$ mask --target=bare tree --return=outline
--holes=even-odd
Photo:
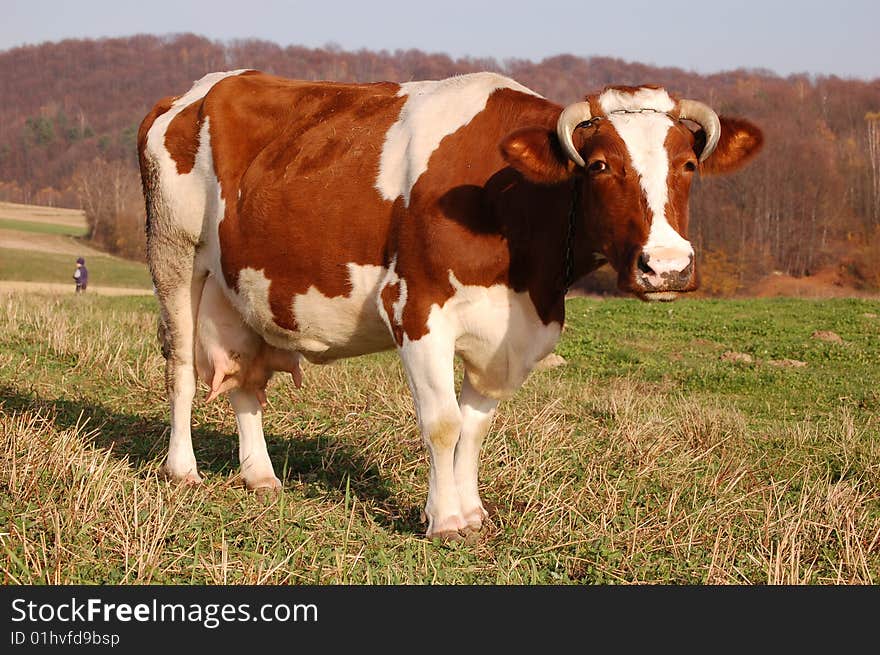
[[[871,176],[870,217],[873,225],[880,225],[880,112],[869,112],[864,116],[867,124],[867,142]]]
[[[73,176],[73,184],[86,217],[89,229],[89,238],[111,252],[140,260],[144,257],[143,203],[137,171],[123,161],[115,160],[110,162],[97,158],[79,166]]]

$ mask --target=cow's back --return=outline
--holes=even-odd
[[[198,244],[205,267],[221,281],[226,292],[247,322],[275,346],[295,349],[316,360],[350,356],[394,346],[376,305],[389,266],[401,247],[422,251],[431,235],[400,230],[411,223],[411,195],[446,136],[460,133],[487,105],[488,98],[499,88],[534,97],[527,89],[500,75],[480,74],[435,82],[362,84],[358,85],[287,80],[249,70],[205,76],[185,96],[160,102],[142,126],[142,166],[145,180],[158,178],[163,203],[170,206],[179,231]],[[501,161],[493,147],[475,159],[485,171],[476,172],[469,161],[457,167],[480,184]],[[445,168],[443,184],[453,183],[455,172]]]
[[[219,279],[247,321],[277,346],[300,349],[318,359],[346,356],[394,346],[374,307],[377,290],[383,276],[392,205],[373,189],[385,133],[396,118],[405,99],[397,97],[397,84],[352,85],[293,81],[251,71],[238,71],[198,82],[187,95],[160,102],[141,127],[143,178],[160,180],[157,192],[184,233],[198,241],[209,271]]]
[[[392,204],[373,189],[385,134],[396,119],[403,102],[396,84],[353,85],[288,81],[264,75],[245,75],[218,85],[206,99],[205,112],[217,116],[216,167],[223,194],[224,216],[219,225],[220,264],[226,284],[235,291],[246,317],[280,345],[295,347],[314,359],[343,357],[387,348],[393,345],[376,310],[376,298],[385,270]],[[261,129],[243,122],[260,122],[262,114],[271,117]]]

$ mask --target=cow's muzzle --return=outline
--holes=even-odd
[[[634,276],[636,291],[650,300],[673,300],[679,292],[691,291],[696,288],[696,281],[693,251],[685,253],[668,249],[659,248],[651,251],[645,250],[638,257]]]

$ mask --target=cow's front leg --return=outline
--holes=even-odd
[[[237,388],[228,393],[236,418],[239,437],[239,457],[242,478],[249,489],[260,491],[275,491],[281,489],[282,483],[275,475],[268,453],[263,431],[261,406],[255,392]]]
[[[462,420],[461,432],[455,451],[454,472],[463,516],[467,531],[473,532],[481,529],[484,520],[488,515],[484,508],[479,495],[478,485],[479,455],[483,439],[488,431],[499,400],[486,397],[474,389],[466,373],[462,385],[459,403]]]
[[[429,455],[429,488],[425,511],[428,524],[426,536],[451,541],[463,540],[467,523],[463,516],[455,476],[455,453],[462,424],[462,419],[455,393],[453,364],[454,352],[453,337],[437,329],[415,341],[405,340],[400,351],[415,403],[421,434]]]

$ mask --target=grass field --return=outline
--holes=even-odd
[[[75,268],[75,258],[69,255],[7,248],[0,247],[0,280],[69,283],[72,291],[74,285],[72,276]],[[86,260],[89,273],[89,284],[115,287],[150,288],[152,283],[146,264],[124,260],[116,257],[102,255],[90,255]]]
[[[5,229],[22,231],[43,234],[65,235],[68,236],[81,237],[86,235],[89,229],[85,226],[79,226],[32,221],[12,219],[6,219],[0,216],[0,230]]]
[[[517,396],[502,404],[485,447],[480,487],[492,521],[476,545],[439,546],[423,538],[419,515],[426,492],[427,465],[401,368],[393,352],[306,369],[302,391],[280,376],[270,383],[266,441],[285,490],[275,498],[256,498],[238,484],[234,417],[225,401],[204,405],[202,388],[194,410],[194,446],[206,482],[198,488],[178,488],[156,478],[168,437],[162,361],[155,338],[155,301],[145,298],[64,297],[0,295],[0,438],[5,456],[0,463],[0,565],[5,583],[461,583],[516,584],[689,583],[875,583],[880,567],[880,302],[861,300],[684,301],[652,306],[632,300],[569,300],[569,321],[559,349],[568,365],[535,372]],[[836,332],[840,343],[811,337],[816,330]]]

